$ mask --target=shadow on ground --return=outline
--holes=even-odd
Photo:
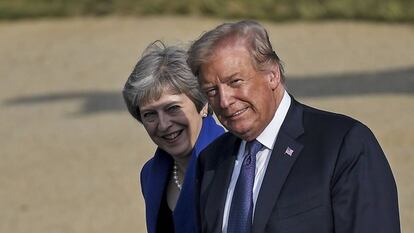
[[[341,96],[366,95],[379,94],[405,94],[414,95],[414,67],[408,67],[406,68],[376,72],[368,72],[314,76],[309,76],[305,77],[301,76],[288,78],[287,82],[287,86],[290,93],[297,97],[318,97]],[[101,91],[79,92],[74,91],[72,92],[18,97],[4,101],[3,105],[9,106],[18,105],[29,105],[72,100],[82,101],[82,106],[75,115],[87,115],[107,112],[120,111],[126,111],[120,91]]]

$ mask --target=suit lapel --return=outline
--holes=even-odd
[[[207,225],[209,229],[208,232],[221,232],[222,222],[224,209],[227,193],[228,188],[233,170],[234,163],[241,140],[239,140],[233,136],[228,142],[224,144],[225,148],[217,158],[224,158],[217,162],[216,170],[209,170],[205,172],[204,177],[204,182],[210,183],[209,181],[210,179],[212,183],[208,190],[215,190],[214,192],[210,192],[207,198],[205,207],[206,219]],[[221,147],[217,149],[220,151]]]
[[[292,98],[292,103],[283,124],[282,125],[276,140],[266,171],[256,204],[253,225],[253,233],[264,232],[267,223],[276,203],[284,183],[293,165],[300,154],[303,147],[303,145],[296,140],[303,132],[302,117],[303,111],[301,106]]]

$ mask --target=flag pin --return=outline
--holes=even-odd
[[[289,147],[287,147],[285,153],[286,155],[291,156],[293,155],[294,150]]]

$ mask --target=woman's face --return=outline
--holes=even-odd
[[[145,104],[139,105],[142,122],[147,132],[155,144],[175,158],[183,158],[189,155],[193,148],[201,129],[202,123],[202,118],[201,113],[198,112],[193,102],[184,94],[175,94],[170,91],[166,90],[158,100],[152,100]]]

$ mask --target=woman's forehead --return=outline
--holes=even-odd
[[[160,88],[150,88],[144,91],[143,95],[138,100],[139,104],[141,105],[145,105],[149,103],[157,101],[163,97],[164,96],[182,95],[182,92],[176,88],[171,85],[168,85]]]

